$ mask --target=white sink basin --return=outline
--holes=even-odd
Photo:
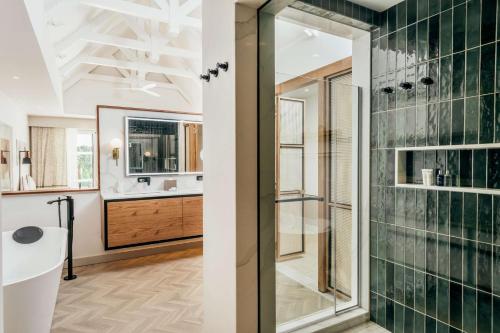
[[[163,193],[160,191],[150,191],[146,192],[127,192],[122,194],[125,195],[130,196],[133,195],[143,195],[156,194]]]

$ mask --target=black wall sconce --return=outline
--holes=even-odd
[[[217,68],[213,69],[208,69],[209,74],[215,76],[213,77],[218,77],[219,73],[219,69]]]
[[[31,165],[30,151],[26,150],[21,150],[18,152],[19,156],[19,188],[21,191],[22,187],[21,188],[22,181],[22,165]],[[21,157],[24,152],[24,156],[22,159]],[[31,175],[31,171],[30,169],[30,173]]]
[[[219,72],[220,74],[219,69],[224,70],[222,71],[227,72],[228,70],[229,65],[228,62],[224,62],[220,63],[219,62],[216,64],[216,68],[212,69],[209,68],[207,74],[202,74],[199,76],[201,80],[205,80],[206,82],[210,82],[211,75],[218,78]]]
[[[6,165],[7,163],[8,165],[7,157],[3,154],[10,153],[10,151],[5,150],[1,150],[3,151],[0,151],[0,164]]]
[[[433,84],[434,82],[434,80],[430,77],[424,77],[422,78],[421,78],[420,82],[425,85],[427,86]]]
[[[391,87],[385,87],[381,89],[381,92],[385,94],[392,94],[394,91],[395,90]]]
[[[404,90],[408,90],[412,89],[413,86],[412,83],[408,82],[403,82],[399,84],[399,87]]]
[[[205,80],[206,82],[210,82],[210,73],[206,73],[208,74],[202,74],[199,76],[201,80]]]
[[[224,62],[222,63],[217,63],[216,66],[218,69],[221,69],[226,72],[228,71],[228,62]]]

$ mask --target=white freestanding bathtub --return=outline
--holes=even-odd
[[[63,228],[51,227],[44,227],[43,232],[43,237],[34,243],[30,244],[19,244],[12,239],[13,231],[2,233],[3,249],[3,280],[4,302],[4,321],[5,333],[49,333],[53,317],[62,270],[66,255],[67,230]]]

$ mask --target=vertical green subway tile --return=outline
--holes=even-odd
[[[495,84],[495,44],[482,45],[481,50],[480,77],[480,94],[486,94],[493,93]]]
[[[499,333],[500,331],[500,316],[496,314],[500,313],[500,297],[498,296],[494,296],[493,299],[493,332],[495,333]]]
[[[387,34],[388,32],[388,10],[386,10],[380,13],[380,35],[383,36]]]
[[[407,67],[414,66],[416,63],[417,38],[416,31],[416,24],[411,24],[413,25],[408,26],[406,30],[407,34],[407,38],[406,39],[407,43],[406,56],[406,65]]]
[[[495,133],[494,134],[495,140],[493,140],[497,143],[500,143],[500,93],[498,93],[496,94],[495,111],[495,124],[494,129]]]
[[[415,328],[414,333],[424,333],[425,331],[425,316],[421,313],[415,312]]]
[[[448,191],[438,191],[438,233],[449,234],[449,216],[450,204],[449,199],[450,195]]]
[[[494,196],[493,197],[493,243],[500,246],[500,195],[496,195]]]
[[[429,12],[428,11],[428,0],[418,0],[418,16],[417,14],[418,20],[421,20],[427,18]]]
[[[406,307],[405,308],[405,313],[404,317],[405,321],[404,326],[404,332],[414,332],[414,311],[412,308]]]
[[[486,161],[486,149],[478,149],[473,151],[473,187],[480,188],[486,188],[486,168],[487,170]]]
[[[449,255],[449,237],[447,236],[438,234],[438,274],[440,277],[447,278],[449,277],[450,253]]]
[[[385,293],[387,298],[393,299],[394,297],[394,264],[388,261],[386,263],[386,275],[385,273],[386,281],[386,289]]]
[[[464,193],[464,214],[463,219],[464,227],[463,232],[464,238],[475,240],[477,239],[477,194],[473,193]]]
[[[398,29],[405,27],[407,24],[407,18],[406,5],[406,1],[403,1],[397,5],[397,25]]]
[[[439,145],[450,145],[451,141],[451,102],[440,102],[439,117],[438,123],[439,133]]]
[[[492,275],[493,271],[492,267],[493,261],[492,245],[484,243],[478,242],[477,245],[477,288],[484,291],[488,292],[492,292]]]
[[[438,252],[437,247],[437,239],[436,234],[428,232],[427,234],[426,245],[426,272],[430,273],[431,274],[437,274],[437,270],[438,260],[437,256]]]
[[[466,98],[465,113],[465,144],[478,144],[479,120],[479,97]]]
[[[422,106],[426,106],[427,100],[427,88],[420,80],[425,77],[427,76],[427,65],[426,63],[422,63],[417,66],[416,89],[416,101],[417,105]]]
[[[396,230],[394,225],[387,225],[386,238],[386,256],[387,260],[394,261],[395,255],[396,235]]]
[[[450,237],[450,280],[458,283],[462,283],[462,275],[463,253],[462,248],[463,250],[463,245],[462,238]]]
[[[437,230],[436,225],[437,227],[437,196],[436,191],[432,191],[431,190],[427,191],[427,197],[426,208],[427,206],[426,215],[426,230],[435,232]]]
[[[420,312],[425,313],[425,273],[419,271],[415,271],[414,296],[414,309]]]
[[[448,10],[440,13],[440,51],[439,56],[446,56],[452,53],[452,49],[453,35],[452,36],[453,19],[452,10]],[[432,22],[432,17],[431,20]]]
[[[496,57],[496,92],[500,92],[500,42],[497,42],[496,47],[496,52],[497,50]],[[500,9],[500,6],[499,7]]]
[[[414,295],[415,281],[414,270],[410,268],[406,268],[405,271],[405,305],[412,308],[414,307],[414,301],[415,303]]]
[[[425,271],[426,250],[426,235],[424,231],[420,230],[416,230],[415,233],[415,267],[420,270]]]
[[[465,53],[461,52],[453,55],[452,86],[452,97],[455,99],[464,97],[465,83]]]
[[[428,76],[432,78],[434,81],[434,83],[428,86],[428,101],[431,102],[437,102],[439,99],[439,90],[440,86],[439,73],[439,63],[438,59],[433,61],[428,62]]]
[[[396,333],[403,333],[404,331],[404,306],[401,305],[396,303],[394,307],[394,328],[393,332]]]
[[[395,213],[396,217],[395,221],[396,225],[403,226],[405,225],[405,189],[403,188],[397,188],[396,191],[396,204]]]
[[[395,130],[396,134],[396,143],[395,141],[396,147],[404,147],[405,145],[405,109],[400,109],[394,112],[396,112],[396,126]]]
[[[478,194],[478,240],[482,242],[486,242],[491,243],[492,241],[493,228],[492,219],[492,196],[488,194]]]
[[[395,188],[393,187],[387,187],[385,193],[385,219],[386,223],[390,224],[394,224],[395,222]]]
[[[500,189],[500,149],[488,149],[488,172],[487,187],[493,189]]]
[[[397,227],[395,228],[396,232],[396,240],[394,257],[394,261],[399,264],[404,264],[405,239],[405,229],[402,227]]]
[[[496,32],[496,12],[497,0],[482,0],[481,17],[481,43],[483,44],[491,42],[495,40]]]
[[[466,19],[466,8],[465,4],[459,5],[461,6],[454,7],[453,12],[453,52],[457,52],[461,51],[465,49],[465,41]]]
[[[416,192],[416,213],[415,222],[416,228],[421,230],[425,230],[426,226],[425,227],[426,207],[426,191],[421,189],[417,189]]]
[[[500,246],[494,246],[493,249],[493,293],[496,295],[500,296]]]
[[[481,16],[481,0],[471,0],[467,2],[467,48],[472,48],[480,45],[480,37],[481,19],[480,14]]]
[[[479,74],[480,54],[480,50],[481,49],[477,48],[467,50],[466,55],[466,96],[470,97],[478,95],[479,87]]]
[[[405,123],[406,141],[406,146],[408,147],[415,146],[415,142],[416,114],[416,109],[413,107],[406,109],[406,119]]]
[[[441,11],[440,4],[441,0],[433,0],[429,1],[429,16],[432,16],[439,13]]]
[[[371,117],[370,128],[371,126],[370,135],[370,148],[377,148],[378,140],[378,114],[372,114]],[[376,152],[376,150],[373,151]]]
[[[406,91],[406,105],[409,106],[415,106],[416,104],[416,66],[413,66],[406,69],[406,81],[412,85],[412,87]]]
[[[379,122],[378,129],[378,142],[379,148],[383,148],[387,147],[386,139],[387,133],[387,112],[384,112],[379,114],[378,121]]]
[[[407,7],[407,24],[410,25],[413,23],[415,23],[417,18],[417,0],[408,0],[406,1]]]
[[[436,169],[442,170],[444,174],[447,164],[447,151],[445,150],[437,150],[436,153]]]
[[[400,29],[397,33],[397,52],[396,57],[397,69],[404,69],[406,66],[406,28],[402,28],[404,29]]]
[[[415,136],[416,142],[416,146],[425,146],[426,144],[426,136],[427,114],[426,110],[427,111],[425,106],[419,106],[417,107],[416,122],[416,131]]]
[[[492,308],[492,295],[481,291],[478,291],[477,296],[477,333],[490,333],[492,330],[492,315],[493,317]]]
[[[476,332],[476,321],[477,307],[476,290],[468,287],[464,287],[463,290],[463,330],[466,332]]]
[[[428,333],[436,333],[437,331],[437,324],[436,319],[432,318],[433,317],[426,316],[425,321],[425,332]]]
[[[388,32],[391,33],[397,30],[397,8],[398,7],[394,6],[388,9]]]
[[[437,316],[436,318],[443,322],[448,323],[449,321],[449,281],[444,279],[438,278],[437,285]]]
[[[400,88],[400,85],[405,82],[406,82],[406,72],[404,68],[399,70],[398,70],[396,74],[397,85],[396,96],[396,107],[399,109],[403,108],[406,106],[407,98],[407,91],[403,89]]]
[[[441,0],[441,11],[444,11],[451,8],[453,5],[453,0]]]
[[[480,97],[479,124],[479,143],[492,143],[494,138],[494,94],[484,95]]]
[[[377,296],[374,292],[370,293],[370,320],[375,322],[376,321],[377,307]]]
[[[415,245],[415,230],[413,229],[408,228],[405,232],[405,265],[411,267],[415,266],[414,265]]]
[[[377,318],[376,323],[381,326],[383,327],[385,326],[386,312],[385,314],[386,306],[386,298],[380,295],[377,298]]]
[[[382,259],[386,259],[386,250],[387,246],[386,241],[386,231],[387,225],[384,223],[379,223],[378,226],[378,230],[377,235],[378,233],[378,238],[377,242],[378,246],[377,254],[378,258]]]
[[[460,145],[464,143],[464,99],[457,99],[452,102],[452,145]]]
[[[387,98],[387,110],[392,110],[396,108],[396,94],[394,93],[389,93],[391,94],[386,94]],[[392,72],[387,74],[387,86],[391,87],[395,92],[396,88],[396,72]]]
[[[388,35],[388,39],[387,62],[387,71],[392,72],[394,72],[396,69],[397,46],[397,35],[396,33],[392,33]]]
[[[472,150],[460,150],[460,172],[459,183],[461,187],[471,187],[472,185]]]
[[[394,148],[395,146],[395,142],[396,122],[396,111],[388,111],[387,114],[387,128],[386,132],[387,138],[386,137],[387,147],[390,148]]]
[[[385,222],[385,191],[383,186],[379,186],[378,191],[378,196],[377,194],[378,200],[378,216],[377,220],[381,222]]]
[[[463,281],[464,285],[471,287],[476,287],[476,279],[477,257],[477,243],[474,241],[465,240],[463,244]]]
[[[377,287],[378,289],[377,283],[378,282],[377,275],[378,272],[377,267],[377,259],[373,257],[370,257],[370,291],[373,292],[377,292]]]
[[[450,235],[457,237],[462,237],[463,205],[463,192],[451,192],[450,197]]]
[[[440,17],[441,16],[438,15],[431,17],[429,19],[429,28],[428,39],[429,55],[429,59],[433,59],[439,57],[439,49],[440,45],[439,43],[440,37],[439,39],[440,25]]]
[[[439,333],[453,333],[455,332],[450,332],[450,327],[444,323],[439,321],[437,323],[437,328],[436,332]]]
[[[378,293],[385,296],[386,286],[386,275],[385,277],[386,269],[386,261],[381,259],[378,259],[377,270],[377,275],[378,285],[377,287]]]
[[[394,329],[394,304],[393,300],[388,298],[387,300],[386,298],[386,313],[385,328],[390,331],[392,332]]]
[[[378,58],[379,74],[385,74],[387,67],[388,46],[388,36],[384,36],[380,38],[379,43],[379,54]]]
[[[450,173],[451,181],[453,184],[457,184],[457,178],[459,174],[459,150],[448,150],[447,153],[447,169]],[[455,186],[457,185],[452,185]]]
[[[370,221],[370,254],[374,256],[377,256],[377,232],[378,226],[377,222]]]
[[[405,209],[404,207],[405,213],[405,225],[408,227],[414,228],[415,226],[416,203],[416,194],[415,189],[406,189],[405,198]]]
[[[394,298],[397,302],[402,303],[404,303],[404,267],[400,265],[394,265]]]
[[[417,58],[419,63],[422,62],[426,61],[428,58],[428,51],[429,53],[428,44],[428,20],[424,20],[417,23]],[[423,0],[419,0],[419,2],[421,1]]]
[[[437,278],[434,276],[430,274],[426,274],[426,311],[425,313],[429,316],[436,317],[437,307]]]
[[[427,145],[431,146],[435,146],[438,145],[438,119],[439,107],[439,103],[434,103],[436,104],[430,104],[428,107],[428,113],[427,118],[428,120],[427,125],[428,123],[427,132]]]
[[[444,57],[440,59],[440,73],[439,77],[440,97],[441,100],[448,100],[451,98],[452,84],[452,57],[450,56],[448,57]]]

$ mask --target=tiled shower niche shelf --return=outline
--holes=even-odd
[[[492,144],[456,145],[395,148],[395,187],[448,191],[468,192],[488,194],[500,194],[500,143]],[[447,169],[454,178],[454,186],[422,185],[422,169],[441,169],[444,175]],[[435,175],[433,181],[435,182]]]

